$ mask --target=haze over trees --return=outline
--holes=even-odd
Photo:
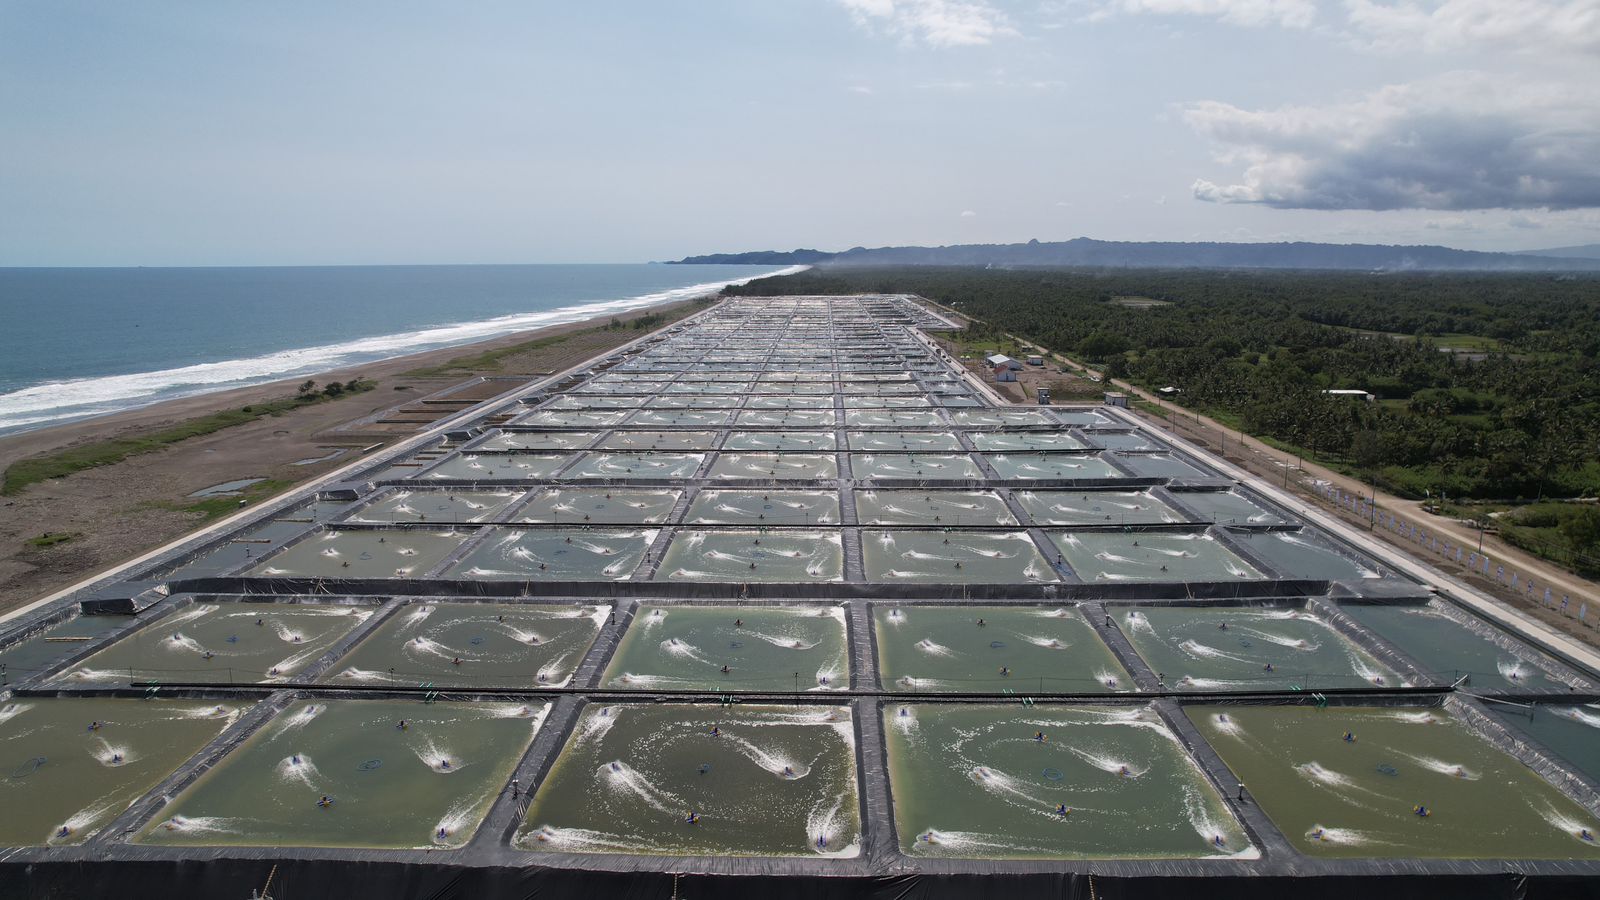
[[[1482,274],[1371,274],[1178,270],[908,268],[864,270],[829,267],[728,289],[739,294],[914,292],[978,318],[965,339],[1011,332],[1149,388],[1180,387],[1184,404],[1332,462],[1363,471],[1390,491],[1416,497],[1497,499],[1600,496],[1600,276]],[[1376,395],[1375,403],[1325,394],[1330,389],[1360,389]],[[1566,529],[1579,538],[1592,531],[1584,521]]]

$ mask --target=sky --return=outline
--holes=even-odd
[[[1600,0],[641,0],[637,2],[60,2],[0,0],[0,266],[637,262],[724,251],[1073,239],[1425,243],[1491,251],[1600,243]]]

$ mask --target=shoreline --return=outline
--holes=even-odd
[[[155,401],[145,405],[0,436],[0,472],[17,460],[87,443],[116,438],[226,410],[293,396],[298,386],[310,379],[320,384],[357,378],[382,381],[416,369],[442,365],[453,359],[513,347],[524,343],[605,325],[613,319],[628,321],[641,315],[665,313],[717,294],[720,289],[695,297],[666,301],[621,312],[609,312],[578,320],[514,332],[487,339],[391,357],[355,365],[302,374],[251,385]],[[475,377],[464,373],[429,377],[443,387]]]
[[[435,353],[456,354],[495,342],[527,340],[529,335],[549,329],[615,318],[628,318],[720,292],[723,288],[796,271],[793,266],[737,277],[727,277],[616,298],[581,300],[550,308],[452,322],[267,351],[244,351],[244,355],[224,360],[186,363],[179,361],[141,371],[55,378],[38,384],[28,384],[0,394],[6,427],[0,430],[0,445],[20,436],[97,421],[160,406],[214,396],[248,397],[251,390],[288,383],[294,386],[309,378],[321,381],[335,373],[361,373],[386,369],[396,360]]]
[[[441,392],[456,393],[469,403],[482,402],[551,372],[561,371],[647,336],[716,300],[717,289],[699,295],[507,334],[485,340],[387,358],[381,361],[174,400],[0,438],[0,473],[20,459],[59,453],[92,453],[105,442],[141,438],[228,410],[290,398],[308,377],[321,385],[361,377],[378,383],[376,389],[352,393],[191,436],[154,449],[36,481],[0,499],[0,618],[5,618],[176,541],[183,541],[228,519],[237,505],[266,503],[359,460],[369,448],[398,446],[430,432],[460,409],[443,406],[439,419],[411,424],[395,412],[416,407],[422,398]],[[261,486],[213,500],[197,499],[195,491],[244,479],[261,479]],[[632,328],[630,322],[655,315],[649,328]],[[614,320],[624,324],[621,330],[604,328]]]

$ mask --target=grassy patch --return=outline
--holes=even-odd
[[[571,339],[581,336],[600,333],[609,329],[596,327],[540,338],[500,348],[454,358],[437,365],[417,368],[403,373],[406,377],[427,378],[501,371],[503,362],[507,358],[557,345]]]
[[[1460,333],[1443,333],[1434,338],[1436,345],[1442,349],[1480,351],[1486,352],[1499,350],[1503,347],[1501,341],[1492,337]]]
[[[323,392],[305,393],[295,397],[223,411],[132,436],[88,443],[17,461],[5,470],[0,494],[16,495],[32,484],[55,478],[61,478],[87,469],[116,464],[131,457],[159,451],[179,442],[329,400],[348,394],[364,392],[375,386],[374,382],[352,382],[333,394]]]
[[[1116,305],[1137,309],[1151,308],[1172,305],[1172,301],[1162,300],[1145,296],[1129,295],[1113,296],[1110,301]]]
[[[24,542],[28,547],[39,548],[45,548],[66,543],[81,537],[81,533],[71,532],[48,532],[28,539]]]
[[[147,507],[201,515],[204,523],[238,511],[243,501],[247,505],[262,501],[292,486],[295,482],[288,480],[268,479],[246,487],[236,495],[211,497],[190,503],[158,501],[150,502]]]

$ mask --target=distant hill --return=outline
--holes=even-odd
[[[840,255],[835,253],[808,249],[798,249],[791,251],[760,251],[736,253],[713,254],[689,257],[671,262],[670,264],[707,264],[730,265],[738,264],[759,265],[811,265],[824,262]]]
[[[1490,253],[1423,245],[1325,244],[1321,243],[1115,242],[1079,238],[1066,241],[914,247],[856,248],[836,253],[813,250],[772,251],[687,257],[677,263],[801,264],[835,266],[937,265],[958,266],[1045,266],[1167,268],[1246,268],[1384,271],[1424,270],[1455,271],[1600,271],[1600,257],[1559,257],[1543,254]]]
[[[1600,244],[1583,245],[1537,250],[1518,251],[1515,255],[1529,256],[1592,259],[1600,259]]]

